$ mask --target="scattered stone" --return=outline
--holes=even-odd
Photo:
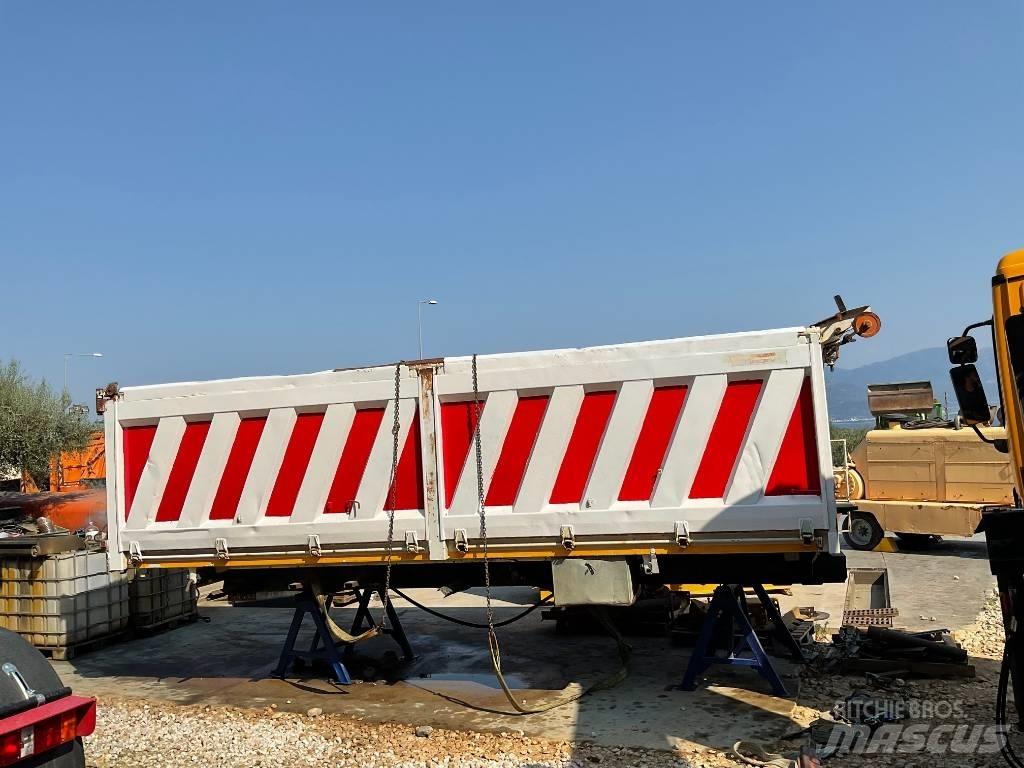
[[[432,726],[426,725],[416,727],[415,734],[417,737],[424,738],[430,737],[434,730]]]
[[[323,713],[322,708],[318,707],[314,707],[307,710],[307,716],[313,718],[320,717]]]

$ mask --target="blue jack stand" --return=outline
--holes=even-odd
[[[374,622],[369,610],[369,603],[374,591],[384,600],[383,589],[351,587],[350,591],[359,605],[348,641],[336,640],[329,624],[329,612],[333,604],[333,594],[318,597],[311,585],[305,584],[301,593],[297,596],[295,611],[275,673],[277,677],[285,677],[290,666],[300,667],[308,662],[325,661],[331,668],[338,683],[344,685],[350,684],[352,680],[343,661],[343,653],[348,658],[356,641],[378,634],[391,634],[403,651],[405,662],[414,659],[414,653],[391,601],[386,601],[386,613],[391,626],[387,628],[381,627]],[[295,649],[299,632],[307,613],[313,618],[314,635],[308,652]]]
[[[766,653],[750,622],[743,585],[721,585],[715,589],[680,688],[689,691],[696,690],[698,677],[714,664],[753,667],[768,681],[775,695],[785,697],[789,695]],[[789,634],[774,603],[759,583],[751,586],[765,610],[777,640],[787,647],[796,661],[803,661],[804,657],[798,642]],[[720,644],[728,648],[728,655],[718,655],[715,650]],[[742,636],[738,643],[734,641],[734,630],[738,627]],[[745,650],[750,652],[750,656],[742,655]]]

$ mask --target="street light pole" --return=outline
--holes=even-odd
[[[96,352],[91,353],[64,353],[64,391],[70,395],[69,386],[69,360],[73,357],[87,357],[98,358],[103,356],[102,353]]]
[[[422,309],[423,305],[437,305],[438,301],[434,299],[420,300],[417,305],[418,315],[418,327],[419,349],[419,358],[423,360],[423,339],[422,316]]]

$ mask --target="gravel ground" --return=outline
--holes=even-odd
[[[127,766],[217,766],[225,768],[256,768],[314,766],[321,768],[499,768],[562,768],[600,765],[616,768],[714,768],[733,764],[711,750],[696,748],[681,754],[550,741],[526,737],[520,733],[490,734],[423,728],[390,724],[378,725],[332,715],[300,715],[281,711],[146,704],[135,699],[107,700],[100,703],[97,732],[85,742],[88,763],[95,768],[123,768]]]
[[[308,766],[340,768],[472,768],[562,768],[600,765],[615,768],[716,768],[738,765],[725,755],[703,747],[689,747],[675,753],[552,741],[526,737],[520,732],[491,734],[392,724],[373,724],[313,710],[304,715],[277,711],[155,704],[129,698],[101,700],[97,732],[87,740],[87,757],[92,768],[124,768],[128,766],[223,766],[227,768],[267,768],[281,766]],[[958,635],[977,668],[976,680],[909,680],[888,691],[871,689],[862,677],[844,677],[805,670],[793,730],[811,723],[858,689],[920,702],[947,702],[956,708],[955,716],[917,719],[928,726],[991,724],[994,720],[994,702],[1003,634],[997,601],[991,599],[974,625]],[[839,768],[885,765],[933,768],[1004,765],[999,755],[929,754],[888,754],[834,755],[825,764]],[[790,752],[800,744],[800,740],[764,745],[769,751]]]
[[[802,725],[807,725],[827,712],[838,702],[857,691],[910,703],[908,711],[923,714],[931,707],[930,716],[907,717],[900,725],[922,725],[928,735],[940,726],[947,729],[941,743],[949,744],[955,737],[957,727],[968,738],[974,727],[991,726],[995,721],[995,697],[1004,636],[998,599],[994,595],[987,600],[983,611],[973,625],[955,634],[955,638],[968,652],[977,671],[976,679],[954,679],[914,680],[898,681],[886,687],[874,686],[862,677],[815,674],[810,668],[804,672],[798,706],[793,718]],[[858,768],[883,764],[904,766],[908,768],[963,768],[969,766],[1006,766],[1000,754],[955,754],[949,746],[944,752],[931,750],[913,751],[904,739],[898,743],[896,754],[843,754],[833,756],[826,761],[829,766]]]

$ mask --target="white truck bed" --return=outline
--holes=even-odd
[[[483,476],[490,557],[520,560],[641,553],[662,556],[705,554],[805,556],[839,555],[820,332],[812,327],[526,353],[483,355],[478,358]],[[263,567],[381,563],[387,550],[395,365],[316,373],[123,388],[106,406],[108,521],[112,566],[173,564]],[[418,361],[400,368],[399,435],[400,456],[395,491],[394,560],[401,564],[479,559],[481,552],[476,465],[472,442],[474,413],[470,357]]]

